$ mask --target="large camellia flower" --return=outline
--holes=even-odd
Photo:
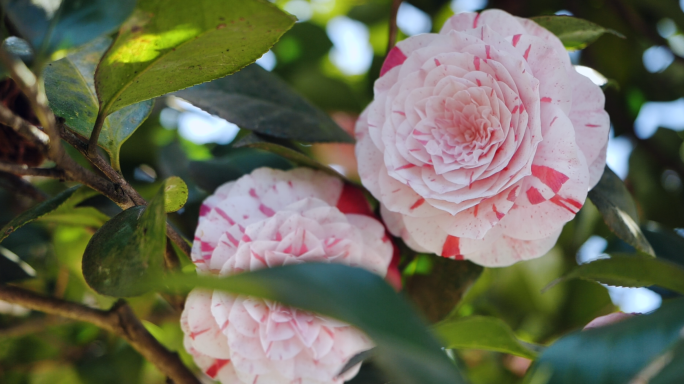
[[[597,183],[604,169],[609,126],[602,91],[588,79],[575,71],[561,42],[548,31],[530,20],[517,18],[497,9],[479,13],[461,13],[449,19],[439,34],[426,34],[407,38],[391,50],[375,84],[375,98],[358,121],[356,129],[359,170],[363,183],[382,204],[383,217],[390,231],[416,250],[433,252],[446,257],[471,260],[482,265],[501,266],[543,255],[554,245],[564,224],[573,218],[584,203],[588,190]]]
[[[381,223],[366,215],[353,213],[356,202],[349,200],[349,192],[340,180],[318,171],[301,168],[286,172],[261,168],[221,187],[204,202],[191,256],[200,273],[226,275],[265,268],[307,262],[330,262],[365,268],[383,277],[387,271],[394,250]],[[373,346],[364,334],[344,323],[266,300],[198,289],[189,294],[181,320],[186,348],[207,375],[226,384],[240,383],[253,384],[281,383],[338,384],[355,376],[360,365],[339,377],[335,377],[347,361],[356,354]]]

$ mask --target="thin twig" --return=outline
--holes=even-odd
[[[389,29],[388,44],[387,53],[389,53],[391,49],[395,46],[397,35],[398,30],[397,25],[397,16],[399,8],[403,0],[392,0],[389,23]]]
[[[38,168],[28,167],[27,165],[11,163],[4,162],[0,161],[0,170],[5,172],[10,173],[17,175],[28,176],[38,176],[51,178],[63,180],[66,178],[65,172],[63,170],[56,168]]]
[[[98,113],[91,135],[88,142],[88,146],[86,156],[92,159],[98,156],[97,150],[98,146],[98,142],[99,136],[101,131],[106,117],[106,113],[102,109]]]
[[[14,129],[19,134],[37,147],[43,152],[46,152],[50,141],[50,139],[47,134],[32,124],[14,114],[11,110],[0,103],[0,123],[1,123]]]
[[[108,311],[104,311],[87,307],[83,305],[40,295],[17,287],[7,286],[0,286],[0,299],[10,303],[17,304],[27,308],[61,316],[67,318],[90,323],[118,335],[124,339],[145,358],[159,368],[161,372],[170,378],[177,384],[199,384],[200,382],[194,375],[182,362],[177,354],[169,351],[160,344],[145,328],[124,300],[120,300]]]
[[[47,199],[48,195],[17,175],[0,171],[0,185],[3,185],[7,188],[22,196],[26,196],[36,201],[43,201]]]
[[[93,157],[89,157],[90,162],[94,165],[124,192],[128,196],[135,205],[146,205],[147,203],[143,197],[127,182],[123,176],[111,167],[111,165],[98,154]],[[75,133],[64,123],[60,122],[58,126],[63,139],[85,156],[88,156],[88,144],[85,139]],[[182,252],[188,256],[190,255],[191,249],[186,240],[169,224],[167,227],[167,236]]]

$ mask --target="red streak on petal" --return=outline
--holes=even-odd
[[[238,246],[239,242],[236,238],[231,235],[231,234],[227,232],[225,233],[229,241],[236,247]]]
[[[600,127],[600,125],[592,124],[585,124],[586,127],[591,127],[593,128]]]
[[[407,57],[399,48],[395,46],[391,49],[386,58],[381,69],[380,73],[380,77],[381,77],[393,68],[399,65],[403,64]]]
[[[524,111],[524,105],[522,104],[520,104],[520,108],[519,112],[522,114]]]
[[[441,64],[441,62],[437,59],[435,57],[434,61],[436,66],[440,66]]]
[[[511,114],[515,114],[518,110],[519,106],[517,104],[511,112]]]
[[[401,111],[394,111],[392,112],[398,114],[402,116],[406,116],[405,112]]]
[[[552,126],[558,117],[556,115],[552,120],[549,125],[549,127]]]
[[[211,210],[212,209],[208,206],[204,204],[202,204],[200,208],[200,217],[202,217],[208,214]]]
[[[211,379],[215,378],[221,368],[222,368],[230,362],[230,360],[218,359],[216,359],[214,364],[205,371],[205,372]]]
[[[424,198],[419,198],[410,208],[410,210],[413,210],[419,207],[426,202]]]
[[[336,206],[343,214],[357,214],[374,217],[371,207],[362,190],[350,184],[345,183],[341,194]]]
[[[275,213],[272,209],[262,204],[260,204],[259,209],[263,214],[269,217],[273,216]]]
[[[264,258],[252,250],[251,249],[251,253],[253,257],[262,263],[267,266],[267,264]]]
[[[235,223],[228,215],[226,212],[221,209],[217,207],[216,206],[215,210],[219,215],[231,225],[234,225]]]
[[[193,340],[198,336],[207,332],[211,329],[208,328],[203,330],[195,332],[191,332],[190,335],[191,339],[193,339]]]
[[[326,245],[327,248],[332,247],[336,245],[337,244],[343,240],[340,238],[330,238],[327,240],[331,240],[333,241]]]
[[[462,261],[463,257],[460,253],[460,238],[454,236],[448,235],[443,245],[443,250],[442,248],[441,256],[449,258],[454,258]]]
[[[224,331],[227,327],[229,325],[229,321],[227,319],[222,326],[220,328],[221,331]]]
[[[205,242],[202,242],[201,245],[201,251],[204,252],[211,252],[216,248]]]
[[[532,165],[532,175],[536,177],[543,183],[551,188],[555,192],[553,193],[558,193],[564,183],[568,181],[569,177],[562,173],[552,168],[545,166]]]
[[[288,186],[292,188],[293,186],[293,185],[292,181],[288,181]]]
[[[479,56],[475,56],[474,59],[473,63],[475,67],[476,70],[480,70],[480,60]]]
[[[552,101],[553,100],[549,97],[542,97],[540,100],[540,102],[545,103],[551,103]]]
[[[482,86],[481,81],[478,79],[476,79],[476,84],[477,82],[478,86]]]
[[[397,168],[395,168],[395,170],[399,170],[408,169],[416,167],[416,165],[411,163],[409,163]]]
[[[249,195],[255,198],[257,198],[257,196],[256,192],[254,188],[251,188],[249,191]]]
[[[574,214],[576,214],[578,210],[582,207],[582,203],[579,202],[573,199],[569,199],[563,198],[558,195],[553,196],[549,201],[565,209]]]
[[[517,192],[519,188],[519,186],[516,186],[515,188],[510,191],[507,197],[507,200],[513,202],[516,200],[517,196]]]
[[[539,204],[545,201],[547,201],[535,187],[530,187],[526,192],[529,202],[534,205]]]
[[[526,61],[528,60],[528,58],[531,48],[531,44],[526,50],[523,56]]]
[[[282,241],[282,236],[280,232],[276,232],[275,239],[277,241]]]
[[[491,59],[490,50],[491,49],[490,45],[486,45],[485,47],[486,55],[487,59]]]
[[[512,44],[514,47],[517,46],[518,43],[521,37],[521,34],[516,34],[518,35],[514,35],[512,39]]]
[[[241,239],[241,241],[247,242],[251,242],[251,238],[246,234],[245,233]]]
[[[478,13],[475,17],[473,23],[473,28],[477,28],[478,20],[479,20],[480,14]]]
[[[477,217],[479,209],[479,204],[474,207],[474,211],[473,213],[474,217]]]
[[[292,245],[290,245],[285,249],[282,251],[285,253],[291,254],[292,252]]]
[[[497,210],[495,205],[493,205],[493,211],[495,214],[498,220],[501,220],[505,215]]]

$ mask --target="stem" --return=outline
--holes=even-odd
[[[391,49],[395,46],[398,29],[397,26],[397,16],[399,8],[403,0],[392,0],[389,23],[389,32],[387,53],[389,53]]]
[[[88,322],[113,333],[123,338],[137,351],[149,361],[159,368],[162,373],[170,378],[177,384],[200,384],[200,382],[194,375],[182,362],[176,353],[170,352],[159,343],[144,327],[124,300],[120,300],[108,311],[104,311],[87,307],[79,304],[40,295],[17,287],[7,286],[0,286],[0,299],[13,304],[18,304],[27,308],[57,315],[74,320]]]
[[[106,115],[102,109],[98,113],[88,144],[86,156],[92,159],[98,156],[97,150],[98,146],[98,142],[99,136],[103,126],[106,116]]]
[[[20,164],[8,163],[0,161],[0,170],[5,172],[10,173],[17,175],[34,176],[38,176],[51,178],[63,180],[66,178],[65,172],[63,170],[55,168],[32,168],[25,165]]]
[[[50,142],[50,139],[46,133],[13,113],[11,110],[0,103],[0,123],[10,127],[23,137],[39,148],[42,152],[46,152]]]

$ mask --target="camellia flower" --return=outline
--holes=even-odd
[[[338,178],[305,168],[283,171],[261,168],[221,187],[203,203],[191,257],[200,273],[225,276],[246,271],[306,262],[330,262],[365,268],[381,276],[386,274],[394,250],[381,223],[368,215],[352,213],[359,202],[350,201],[350,196],[356,196]],[[356,375],[360,365],[348,371],[341,377],[335,377],[348,360],[356,354],[373,346],[364,334],[344,323],[266,300],[214,291],[197,289],[189,294],[181,320],[186,348],[207,375],[224,383],[264,384],[269,383],[302,383],[318,384],[341,383]]]
[[[403,239],[413,249],[457,259],[469,259],[481,265],[500,266],[543,255],[554,245],[565,223],[573,218],[584,203],[588,190],[597,183],[604,169],[609,126],[602,91],[588,79],[575,71],[561,42],[551,33],[530,20],[515,17],[497,9],[479,13],[461,13],[449,19],[439,34],[416,35],[400,42],[389,53],[374,88],[375,98],[357,122],[356,130],[359,173],[365,186],[382,204],[383,217],[390,231]]]

